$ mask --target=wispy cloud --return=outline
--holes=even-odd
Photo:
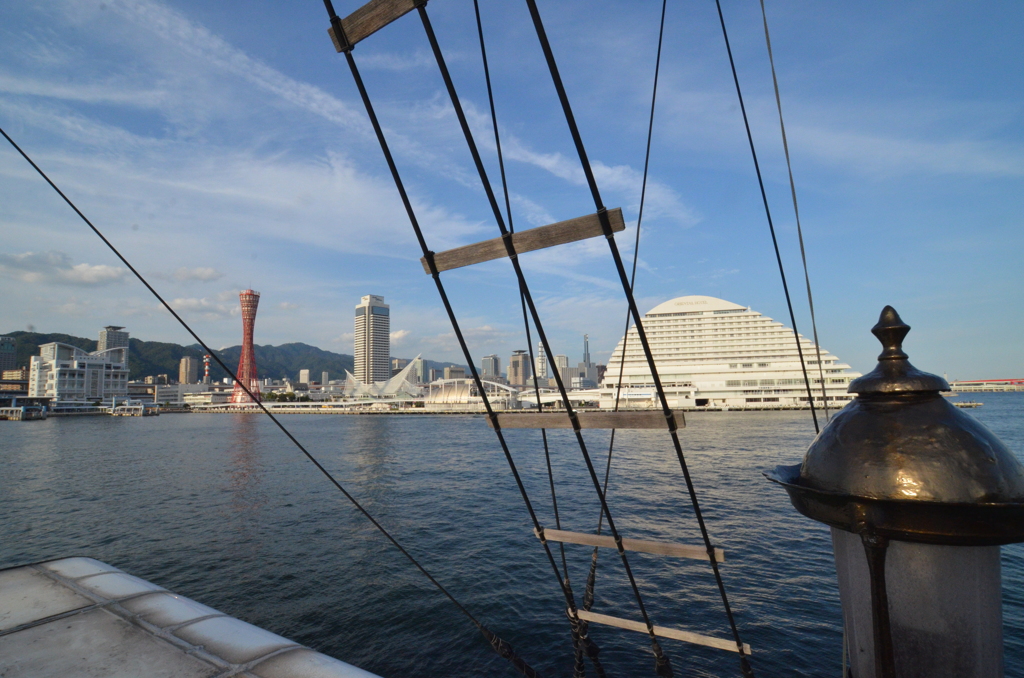
[[[20,254],[0,254],[0,273],[25,282],[93,287],[121,283],[127,279],[129,271],[125,268],[101,264],[93,265],[85,263],[74,264],[69,254],[58,251],[28,252]]]

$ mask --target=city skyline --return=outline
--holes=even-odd
[[[465,363],[435,292],[419,266],[417,247],[343,63],[328,43],[321,7],[246,7],[250,31],[236,24],[239,6],[175,0],[131,0],[104,8],[68,0],[57,13],[19,2],[4,7],[0,67],[0,122],[213,347],[236,345],[236,294],[249,286],[264,290],[260,342],[301,341],[346,353],[353,331],[338,321],[351,298],[370,287],[390,299],[402,324],[391,328],[394,352]],[[974,6],[969,23],[955,6],[861,4],[823,8],[793,1],[768,4],[822,342],[858,369],[870,370],[876,350],[868,330],[883,305],[892,303],[915,329],[912,340],[919,365],[962,378],[1006,377],[1024,372],[1019,343],[1024,319],[1004,309],[1021,307],[1024,293],[1012,280],[1022,236],[1020,93],[1024,70],[1017,50],[1021,8],[992,2]],[[637,285],[640,312],[683,294],[714,294],[789,322],[716,17],[710,7],[670,7]],[[137,335],[191,344],[187,336],[19,157],[6,147],[0,150],[1,274],[8,301],[0,311],[0,332],[37,327],[93,337],[93,317],[132,325]],[[543,10],[607,204],[623,208],[628,230],[616,238],[629,261],[636,220],[658,8],[605,2],[582,16],[569,5],[547,5]],[[405,20],[360,45],[359,60],[436,252],[497,235],[459,140],[457,128],[418,25]],[[535,42],[518,40],[529,19],[519,5],[483,7],[517,229],[588,213],[587,196]],[[606,361],[625,326],[625,304],[603,242],[593,241],[521,256],[556,355],[576,352],[578,333],[590,333],[595,361]],[[759,14],[755,5],[725,8],[801,332],[811,334]],[[475,358],[527,346],[507,261],[445,274]],[[492,174],[496,174],[472,11],[441,3],[431,14]],[[584,37],[613,33],[623,47],[614,56]],[[614,99],[613,111],[588,104]]]

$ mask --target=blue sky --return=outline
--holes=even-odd
[[[462,361],[431,280],[422,273],[414,238],[342,57],[333,51],[321,2],[51,1],[0,6],[0,125],[25,148],[212,345],[238,344],[237,290],[252,286],[263,294],[256,329],[258,344],[300,341],[351,354],[353,307],[363,294],[383,294],[392,307],[393,355]],[[879,349],[868,331],[884,304],[893,304],[914,328],[906,347],[917,366],[958,379],[1024,376],[1021,256],[1024,232],[1024,4],[1016,2],[819,3],[767,0],[823,347],[865,372]],[[707,294],[743,304],[790,324],[713,3],[670,3],[637,285],[641,310],[682,294]],[[0,331],[28,328],[92,336],[105,324],[125,325],[138,338],[189,343],[188,337],[10,148],[0,147]],[[619,246],[632,256],[660,2],[556,2],[541,0],[540,6],[607,205],[623,207],[629,227]],[[494,237],[497,232],[417,17],[411,14],[358,45],[355,54],[434,250]],[[590,213],[593,208],[523,2],[482,3],[516,222],[520,229]],[[556,351],[579,361],[585,331],[595,359],[605,360],[624,328],[626,307],[605,244],[600,239],[522,256]],[[725,0],[724,9],[803,334],[811,332],[758,3]],[[444,275],[476,357],[526,347],[511,266],[503,260]],[[428,8],[494,181],[497,173],[471,1],[435,0]],[[340,0],[342,15],[358,4]]]

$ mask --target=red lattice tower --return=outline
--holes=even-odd
[[[243,340],[240,358],[236,375],[237,379],[231,398],[230,403],[252,403],[253,399],[242,389],[241,385],[245,384],[256,400],[260,400],[260,394],[254,350],[253,337],[255,319],[260,296],[258,292],[248,289],[240,293],[243,329]]]

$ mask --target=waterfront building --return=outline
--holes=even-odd
[[[445,380],[456,379],[466,379],[466,372],[465,368],[456,366],[449,366],[444,368],[443,373],[443,377]]]
[[[995,379],[991,380],[956,380],[950,383],[951,390],[955,392],[1007,392],[1024,391],[1024,379]]]
[[[390,357],[390,311],[382,296],[366,294],[355,308],[354,369],[356,378],[363,383],[371,383],[390,380],[391,376]]]
[[[531,367],[528,354],[525,350],[515,350],[510,360],[508,372],[508,381],[511,386],[526,387],[532,376]]]
[[[301,369],[299,372],[298,382],[301,384],[310,384],[310,369]]]
[[[548,375],[548,362],[545,350],[544,349],[543,342],[538,342],[537,351],[535,355],[535,373],[538,378],[547,380]]]
[[[643,323],[671,407],[724,407],[765,408],[809,405],[796,341],[792,330],[766,316],[738,304],[708,296],[684,296],[659,304],[645,315]],[[659,407],[652,377],[635,326],[625,336],[626,348],[623,358],[623,340],[619,342],[612,355],[600,392],[601,407],[613,407],[618,392],[622,406],[636,408]],[[854,397],[847,393],[849,381],[861,375],[822,348],[819,359],[813,342],[801,336],[799,340],[816,404],[840,408]],[[621,365],[623,380],[618,382]]]
[[[196,384],[198,380],[199,359],[191,356],[185,356],[180,359],[178,382],[181,384]]]
[[[9,370],[13,370],[17,368],[16,351],[16,341],[14,337],[2,336],[0,339],[0,372]]]
[[[100,331],[97,351],[103,351],[114,348],[128,348],[129,344],[129,333],[122,331],[125,327],[115,326],[107,326]]]
[[[161,385],[154,385],[152,397],[152,401],[157,404],[181,405],[186,403],[185,396],[201,393],[208,389],[207,385],[196,383],[177,383],[179,384]]]
[[[31,358],[29,369],[29,397],[49,397],[55,404],[62,403],[109,401],[116,397],[128,397],[128,348],[124,346],[89,352],[67,344],[54,342],[39,346],[40,354]]]
[[[481,377],[486,379],[491,378],[500,377],[501,373],[501,362],[499,356],[494,354],[483,357],[481,367]]]
[[[372,383],[365,383],[350,372],[346,371],[346,378],[343,395],[348,398],[387,399],[398,399],[409,400],[422,395],[422,388],[413,382],[412,372],[415,361],[410,361],[399,373],[386,380]]]

